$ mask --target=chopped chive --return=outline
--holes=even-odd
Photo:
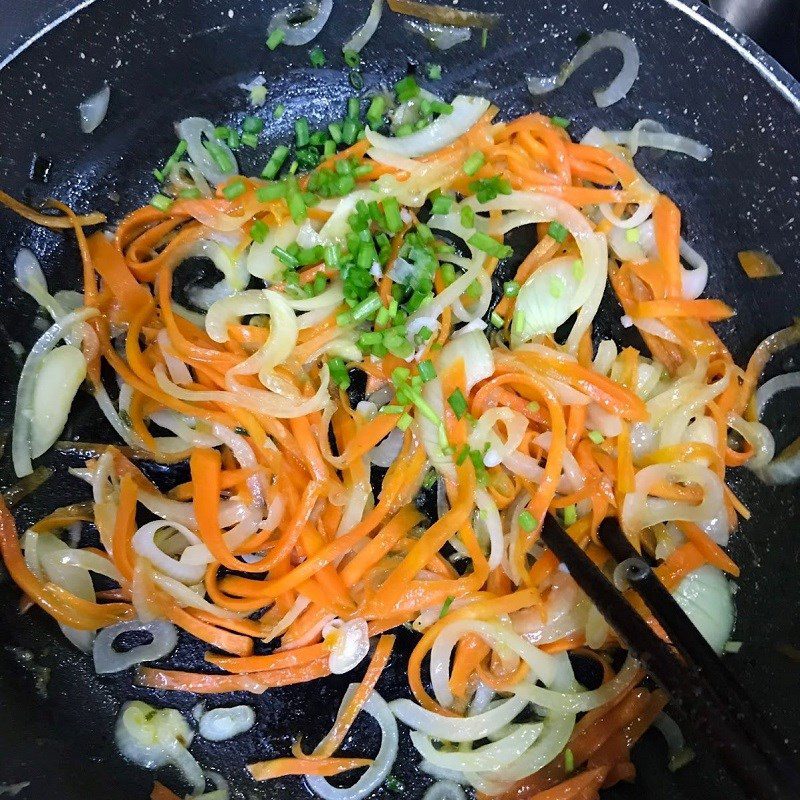
[[[443,618],[448,612],[454,600],[454,596],[448,596],[443,603],[440,611],[439,618]]]
[[[485,28],[482,30],[481,39],[481,47],[485,49],[487,45],[488,39],[488,30],[489,29]]]
[[[348,80],[350,84],[356,91],[360,91],[364,85],[364,80],[362,74],[357,70],[351,70],[348,75]]]
[[[402,137],[407,136],[413,133],[414,129],[412,125],[407,123],[405,123],[397,127],[395,134],[398,137]]]
[[[345,327],[353,324],[353,318],[351,312],[343,312],[338,314],[336,318],[336,322],[339,327]]]
[[[227,126],[217,126],[214,130],[214,134],[217,139],[222,141],[226,141],[231,132],[231,129]]]
[[[347,66],[354,69],[359,67],[361,62],[360,55],[357,51],[350,49],[346,49],[342,51],[344,60]]]
[[[294,175],[296,173],[299,166],[299,162],[295,159],[291,163],[288,169],[288,171],[290,175]]]
[[[158,193],[150,199],[150,205],[163,212],[167,212],[173,203],[172,199],[162,194]]]
[[[326,139],[323,146],[323,154],[326,158],[331,156],[335,154],[337,149],[336,144],[332,139]]]
[[[236,179],[225,186],[222,191],[223,196],[227,199],[230,200],[236,199],[246,192],[246,185],[243,179]]]
[[[285,249],[276,245],[271,251],[284,265],[293,269],[299,266],[299,262],[297,258],[290,253]]]
[[[451,197],[440,195],[435,200],[432,205],[432,214],[437,215],[445,215],[449,213],[453,204],[453,200]]]
[[[572,751],[569,747],[564,750],[564,769],[566,774],[572,773],[575,767],[574,756]]]
[[[257,190],[256,195],[259,202],[269,202],[286,196],[287,191],[285,183],[281,182],[276,183],[272,183]]]
[[[239,147],[241,139],[237,131],[231,130],[227,138],[227,143],[230,149],[236,149]]]
[[[482,151],[476,151],[467,158],[462,167],[464,172],[468,175],[473,176],[481,167],[485,162],[485,157]]]
[[[339,124],[335,123],[328,124],[328,131],[332,140],[337,144],[341,143],[342,139],[342,128]]]
[[[441,79],[442,73],[442,68],[440,64],[432,63],[426,64],[426,71],[427,77],[431,80],[437,80]]]
[[[518,521],[519,525],[524,531],[529,533],[535,530],[538,526],[538,522],[528,510],[523,510],[518,517]]]
[[[381,300],[378,294],[374,292],[353,308],[352,313],[353,320],[357,322],[366,319],[378,311],[381,306]]]
[[[259,134],[263,130],[264,124],[263,120],[261,118],[253,116],[246,116],[243,122],[242,129],[244,133]]]
[[[325,290],[327,286],[327,278],[324,273],[321,272],[316,275],[312,284],[313,292],[315,296],[322,294]]]
[[[339,386],[344,389],[348,388],[350,384],[350,378],[348,374],[344,360],[338,357],[329,359],[328,363],[331,379]]]
[[[260,243],[264,242],[269,231],[268,225],[262,220],[257,219],[251,224],[249,233],[254,242]]]
[[[375,96],[372,100],[366,114],[366,120],[370,123],[371,127],[375,128],[381,123],[385,109],[386,101],[382,96]]]
[[[308,145],[310,136],[308,120],[304,117],[300,117],[294,122],[295,134],[295,142],[297,147],[300,148]]]
[[[185,199],[198,199],[203,196],[199,189],[195,187],[184,189],[179,192],[179,197]]]
[[[241,141],[244,145],[253,149],[257,148],[258,144],[258,136],[253,133],[243,133],[241,136]]]
[[[381,203],[388,231],[393,234],[397,233],[402,229],[404,224],[400,213],[399,202],[395,197],[390,196],[384,199]]]
[[[560,127],[566,129],[571,123],[570,119],[559,116],[552,116],[550,119],[555,126]]]
[[[290,192],[287,198],[287,204],[292,219],[295,224],[301,224],[307,217],[307,207],[302,195],[298,192]]]
[[[511,281],[505,282],[504,287],[504,295],[508,297],[513,298],[517,296],[519,292],[520,288],[520,284],[516,281]]]
[[[594,444],[599,445],[604,442],[604,436],[599,430],[593,430],[588,433],[588,437]]]
[[[350,145],[354,144],[356,140],[359,128],[358,122],[352,118],[348,117],[344,122],[342,130],[342,140],[345,144]]]
[[[255,107],[260,107],[265,103],[268,91],[265,85],[257,85],[250,88],[249,96],[250,104]]]
[[[575,504],[571,504],[563,509],[563,517],[565,525],[569,526],[573,524],[577,521],[577,509]]]
[[[418,370],[420,376],[424,382],[428,382],[436,377],[437,374],[433,363],[427,359],[419,363]]]
[[[495,312],[492,312],[490,319],[491,324],[495,327],[499,329],[503,327],[505,323],[504,318]]]
[[[321,48],[318,46],[312,49],[309,53],[309,60],[312,66],[316,68],[324,67],[326,60],[324,53]]]
[[[442,263],[440,268],[443,281],[446,287],[454,282],[456,278],[455,268],[454,265],[448,262]]]
[[[489,255],[499,259],[508,258],[513,252],[512,248],[497,241],[488,235],[481,232],[476,232],[468,239],[468,243],[477,249]]]
[[[275,29],[269,36],[266,42],[267,48],[273,51],[285,40],[285,32],[281,29]]]
[[[273,152],[261,173],[261,177],[268,179],[274,179],[286,160],[289,154],[289,148],[284,145],[279,145]]]
[[[465,228],[471,228],[475,227],[475,213],[471,206],[465,206],[461,209],[460,216],[461,225]]]
[[[379,413],[384,414],[400,414],[404,413],[404,406],[391,404],[390,405],[381,406]]]
[[[550,223],[548,230],[548,235],[558,243],[562,243],[566,240],[568,233],[567,227],[555,220]]]
[[[581,259],[577,259],[573,262],[572,267],[573,275],[576,281],[581,281],[585,276],[585,268],[584,263]]]
[[[476,279],[469,284],[469,285],[465,291],[466,296],[472,300],[476,300],[480,298],[482,294],[482,288],[480,283]]]
[[[219,169],[224,172],[229,172],[234,169],[234,165],[228,153],[214,140],[209,140],[204,144],[205,148]]]
[[[458,419],[462,419],[468,409],[467,401],[460,389],[456,388],[448,398],[448,403]]]
[[[402,431],[406,431],[411,424],[413,420],[411,416],[407,413],[403,413],[397,423],[397,428]]]
[[[427,489],[432,488],[435,484],[437,480],[437,475],[435,469],[430,468],[423,479],[422,486]]]
[[[347,118],[353,120],[358,121],[360,114],[360,102],[359,98],[355,97],[348,98],[348,105]]]
[[[640,238],[640,233],[638,228],[634,227],[626,230],[625,236],[627,241],[633,243],[637,243]]]
[[[538,412],[540,408],[540,404],[536,401],[532,401],[527,404],[528,411],[529,410],[533,413],[534,413]]]
[[[563,279],[558,276],[552,276],[549,285],[549,294],[556,299],[562,297],[565,288]]]
[[[411,74],[404,78],[395,84],[395,91],[398,102],[403,103],[419,95],[420,93],[420,88],[415,79]]]
[[[394,776],[390,774],[386,779],[385,784],[386,788],[390,791],[397,793],[403,793],[405,789],[404,785],[399,779]]]
[[[277,105],[273,111],[273,118],[277,120],[282,118],[285,113],[285,105],[281,103]]]

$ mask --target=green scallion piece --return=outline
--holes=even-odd
[[[284,145],[279,145],[273,152],[261,173],[261,177],[271,180],[275,178],[288,157],[289,153],[289,148]]]
[[[489,29],[486,28],[482,29],[481,40],[481,47],[485,49],[487,45],[488,39],[488,30]]]
[[[409,428],[413,421],[413,418],[407,413],[403,413],[397,423],[397,428],[401,430],[401,431],[405,431]]]
[[[205,148],[219,169],[224,172],[229,172],[234,169],[234,165],[228,153],[214,140],[209,140],[204,144]]]
[[[272,183],[266,186],[259,188],[256,193],[257,200],[260,202],[268,202],[285,197],[287,192],[286,184],[282,182],[275,183]]]
[[[359,98],[355,97],[348,98],[348,105],[347,118],[353,120],[357,121],[360,116],[360,102]]]
[[[364,80],[362,75],[360,71],[356,70],[351,70],[348,75],[348,80],[350,84],[356,91],[360,91],[364,85]]]
[[[229,183],[222,189],[222,193],[225,198],[229,200],[232,200],[237,198],[246,192],[246,183],[240,178]]]
[[[427,359],[419,363],[418,370],[419,374],[423,381],[427,383],[435,378],[437,374],[434,365],[430,360]]]
[[[386,788],[390,791],[397,793],[403,793],[405,789],[404,785],[399,779],[394,776],[390,774],[386,779],[385,784]]]
[[[569,233],[566,227],[555,219],[550,224],[548,228],[548,235],[559,243],[563,243],[566,239]]]
[[[303,222],[307,217],[307,207],[302,195],[298,192],[290,192],[287,197],[287,203],[290,214],[294,223],[299,224]]]
[[[566,748],[564,751],[564,770],[567,775],[571,774],[574,770],[575,766],[574,755],[570,748]]]
[[[633,243],[637,243],[640,238],[640,233],[638,227],[626,229],[626,241]]]
[[[403,228],[404,224],[402,219],[398,200],[391,196],[384,199],[381,205],[386,222],[387,229],[391,234],[396,234]]]
[[[465,206],[461,208],[460,217],[461,225],[465,228],[471,228],[475,227],[475,213],[471,206]]]
[[[461,419],[466,414],[468,407],[466,399],[460,389],[456,388],[448,398],[448,403],[458,419]]]
[[[276,245],[271,251],[285,266],[294,269],[298,267],[299,263],[298,259],[282,247]]]
[[[577,509],[575,504],[567,506],[563,509],[563,519],[565,525],[570,526],[574,524],[577,520]]]
[[[381,301],[380,297],[377,293],[373,293],[354,307],[351,313],[354,321],[358,322],[368,318],[372,315],[376,313],[381,306]]]
[[[328,364],[331,378],[335,384],[344,389],[348,388],[350,384],[350,378],[348,374],[344,360],[338,357],[329,359]]]
[[[431,80],[437,80],[441,79],[442,73],[442,68],[440,64],[432,63],[426,64],[426,71],[427,77]]]
[[[158,193],[150,199],[150,205],[163,212],[167,212],[173,203],[172,199],[162,194]]]
[[[513,298],[517,296],[519,292],[520,288],[520,284],[516,281],[509,281],[504,284],[504,295],[508,297]]]
[[[352,118],[348,117],[344,122],[342,129],[342,141],[349,146],[355,143],[359,129],[359,125],[357,121]]]
[[[420,87],[413,76],[409,75],[404,78],[395,84],[395,92],[399,103],[404,103],[420,94]]]
[[[523,510],[518,517],[518,521],[519,525],[524,531],[529,533],[535,530],[538,526],[538,522],[528,510]]]
[[[282,118],[285,113],[285,105],[281,103],[276,106],[273,111],[273,118],[277,120]]]
[[[604,442],[604,436],[599,430],[593,430],[588,433],[588,437],[594,444],[599,445]]]
[[[435,484],[437,480],[437,475],[435,470],[433,468],[429,469],[424,478],[422,484],[423,488],[428,489],[432,488]]]
[[[242,129],[244,133],[259,134],[263,130],[264,124],[263,120],[258,117],[252,116],[248,116],[243,120]]]
[[[275,29],[269,36],[266,42],[266,44],[269,50],[273,51],[285,40],[285,32],[281,29]]]
[[[372,100],[366,114],[366,118],[371,127],[375,128],[381,123],[385,109],[385,99],[381,96],[375,96]]]
[[[454,600],[454,596],[448,596],[443,603],[439,615],[439,619],[443,618],[448,612]]]
[[[464,163],[463,170],[466,174],[472,176],[481,168],[485,162],[485,155],[480,151],[476,151],[469,156]]]
[[[443,195],[439,195],[434,201],[432,205],[432,213],[435,215],[445,215],[450,212],[453,202],[453,198]]]
[[[304,147],[309,144],[310,136],[309,125],[308,120],[304,117],[300,117],[294,122],[295,134],[295,142],[297,147],[300,148]]]
[[[202,195],[201,191],[195,187],[191,187],[180,191],[178,196],[183,199],[199,199]]]
[[[481,232],[476,232],[469,238],[468,243],[477,249],[489,255],[499,259],[508,258],[513,252],[512,248],[497,241],[488,235]]]
[[[252,239],[257,243],[262,243],[264,242],[269,231],[268,225],[262,220],[257,219],[251,224],[249,233]]]
[[[559,116],[553,116],[549,119],[553,125],[566,129],[571,123],[570,119]]]
[[[499,329],[503,327],[505,323],[504,318],[495,312],[492,312],[490,319],[491,324],[495,327]]]
[[[324,53],[321,48],[318,46],[312,49],[309,53],[309,60],[312,66],[316,68],[324,67],[326,60]]]
[[[466,296],[472,300],[476,300],[480,298],[482,294],[482,288],[480,283],[476,279],[470,283],[465,292]]]
[[[360,54],[356,51],[351,49],[346,49],[342,51],[344,60],[347,66],[354,69],[359,67],[361,62]]]
[[[244,145],[253,149],[257,148],[258,144],[258,136],[253,133],[243,133],[241,136],[241,143]]]

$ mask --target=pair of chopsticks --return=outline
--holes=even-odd
[[[658,684],[670,694],[674,713],[681,725],[692,734],[695,743],[705,745],[716,752],[747,798],[758,800],[789,800],[800,797],[800,775],[792,755],[745,690],[702,636],[658,578],[642,560],[614,519],[606,519],[599,528],[599,539],[618,563],[632,561],[639,569],[631,571],[630,586],[637,592],[669,637],[671,645],[660,638],[553,517],[548,516],[541,533],[542,540],[567,568],[573,578]]]

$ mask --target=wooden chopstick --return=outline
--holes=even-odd
[[[694,741],[708,746],[717,753],[746,796],[758,800],[787,800],[800,797],[800,780],[789,751],[772,748],[766,753],[750,737],[741,722],[754,704],[743,705],[738,691],[724,702],[719,697],[726,689],[715,690],[701,667],[687,658],[686,664],[677,657],[675,649],[658,637],[644,620],[554,518],[548,516],[542,527],[541,539],[565,565],[573,578],[652,676],[671,696],[673,710],[683,727],[693,734]],[[684,615],[686,625],[695,626]]]

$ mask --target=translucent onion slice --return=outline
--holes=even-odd
[[[184,119],[176,125],[176,131],[179,138],[187,141],[187,152],[193,163],[198,167],[205,179],[214,185],[221,183],[239,172],[234,154],[225,143],[216,139],[214,126],[208,119],[197,117],[190,117]],[[213,158],[204,144],[204,140],[213,141],[220,151],[229,161],[231,168],[223,170]]]
[[[286,8],[275,13],[268,24],[268,35],[277,30],[282,30],[284,34],[283,44],[291,46],[300,46],[308,44],[319,34],[329,19],[333,6],[332,0],[321,0],[321,2],[307,5],[304,11],[310,17],[307,21],[297,24],[292,24],[291,20],[299,15],[296,7]]]
[[[782,275],[783,271],[780,267],[770,255],[762,251],[752,250],[738,252],[737,257],[742,268],[749,278],[754,279],[760,279],[768,277],[776,277]]]
[[[729,582],[720,570],[710,565],[704,565],[684,578],[673,593],[677,602],[706,640],[718,654],[722,653],[725,644],[730,638],[734,623],[734,606]]]
[[[387,137],[368,128],[366,130],[367,139],[375,147],[410,158],[415,158],[426,155],[446,147],[473,127],[490,106],[489,101],[483,98],[459,95],[452,102],[453,110],[449,115],[441,116],[425,128],[405,137]]]
[[[373,763],[358,780],[350,788],[335,788],[324,777],[307,775],[306,780],[311,790],[325,800],[363,800],[371,795],[373,791],[385,781],[393,766],[398,750],[399,733],[396,720],[385,700],[373,689],[362,710],[374,718],[381,729],[381,742],[379,751]],[[359,684],[351,684],[343,699],[339,711],[341,715]]]
[[[466,800],[466,796],[460,785],[456,782],[448,780],[441,780],[432,785],[423,796],[422,800]]]
[[[432,47],[441,50],[447,50],[457,45],[470,40],[471,32],[470,28],[421,22],[413,19],[404,20],[404,27],[411,31],[424,37]]]
[[[564,85],[570,76],[596,53],[604,49],[613,48],[619,50],[623,57],[623,65],[621,70],[607,87],[593,91],[597,106],[602,108],[612,105],[625,97],[638,76],[640,61],[638,49],[632,39],[624,33],[613,31],[604,31],[591,39],[581,48],[567,65],[557,74],[545,77],[527,76],[529,92],[536,96],[545,94]]]
[[[636,123],[630,131],[615,130],[603,132],[614,143],[627,146],[634,156],[640,147],[646,147],[679,153],[687,155],[699,161],[706,161],[711,155],[711,149],[706,145],[688,137],[667,132],[662,124],[654,120],[648,119],[642,119]]]
[[[173,624],[165,620],[153,620],[149,622],[134,621],[121,623],[102,629],[93,642],[93,660],[96,674],[108,674],[122,671],[138,664],[163,658],[175,649],[178,639],[177,630]],[[149,643],[133,647],[123,653],[115,649],[114,642],[120,635],[134,631],[144,631],[152,637]]]
[[[83,100],[78,107],[81,120],[81,128],[84,133],[92,133],[103,121],[107,113],[110,99],[110,87],[106,84],[99,91]]]
[[[382,15],[383,7],[383,0],[373,0],[368,17],[363,26],[357,30],[347,42],[343,46],[343,52],[348,50],[359,52],[363,49],[374,34],[377,29]]]
[[[201,737],[210,741],[225,741],[246,732],[254,725],[256,716],[253,708],[247,705],[239,705],[228,708],[217,708],[203,713],[199,720],[198,731]]]

